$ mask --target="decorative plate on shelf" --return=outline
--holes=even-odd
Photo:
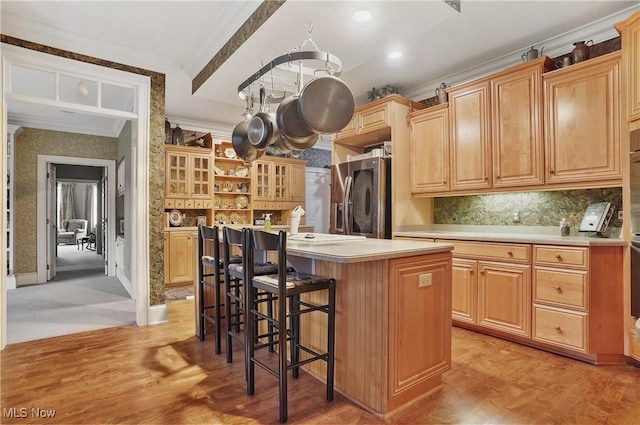
[[[249,170],[246,166],[242,165],[238,165],[236,168],[235,175],[241,177],[245,177],[248,175],[249,171]]]
[[[224,170],[218,166],[216,165],[214,165],[214,170],[215,174],[220,175],[224,175],[226,174]]]
[[[235,203],[236,207],[242,209],[247,208],[248,204],[248,199],[247,197],[243,195],[240,195],[235,198]]]
[[[228,220],[226,214],[222,213],[217,213],[215,216],[215,220],[220,224],[226,224]]]
[[[173,209],[169,213],[169,221],[170,225],[175,226],[179,226],[181,225],[183,221],[183,217],[182,213],[178,210]]]
[[[241,218],[239,214],[237,213],[231,213],[229,218],[232,224],[237,224],[241,223]]]
[[[221,207],[221,197],[217,195],[215,195],[214,198],[214,208],[218,209],[219,208]]]
[[[235,159],[236,157],[236,153],[234,149],[232,148],[226,148],[224,151],[225,156],[230,159]]]

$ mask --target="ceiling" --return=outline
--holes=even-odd
[[[521,61],[520,56],[533,45],[552,57],[570,52],[574,41],[593,39],[597,42],[617,36],[612,25],[640,8],[638,1],[505,1],[461,0],[460,13],[441,0],[401,1],[334,1],[288,0],[263,24],[192,94],[192,80],[240,28],[260,5],[259,1],[1,1],[0,8],[2,34],[54,47],[166,74],[166,113],[173,124],[180,123],[182,127],[207,126],[230,130],[240,119],[246,105],[238,96],[238,86],[269,61],[294,49],[310,38],[320,50],[338,56],[342,66],[341,77],[352,89],[358,105],[367,102],[367,90],[389,84],[399,89],[402,95],[418,101],[433,96],[435,88],[443,81],[450,85],[490,73]],[[10,102],[8,108],[9,122],[43,128],[64,124],[66,132],[82,120],[97,118],[76,114],[54,116],[52,112]],[[353,12],[366,8],[374,15],[369,22],[358,24],[352,20]],[[402,58],[391,60],[387,56],[392,49],[402,52]],[[114,128],[110,123],[96,122],[96,128]],[[304,51],[313,47],[307,42]],[[262,81],[268,87],[270,80]]]

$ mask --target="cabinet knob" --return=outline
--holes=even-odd
[[[497,174],[496,179],[500,180],[502,178],[500,177],[502,176],[498,175]]]
[[[561,327],[559,326],[555,326],[555,328],[554,329],[558,332],[556,333],[561,334],[563,333]]]
[[[513,257],[513,255],[514,255],[512,251],[508,251],[507,254],[509,257]]]
[[[549,173],[553,175],[554,173],[555,175],[555,173],[554,169],[550,169],[549,172]]]
[[[562,261],[562,256],[559,254],[558,254],[555,256],[558,261]]]
[[[561,287],[558,284],[556,287],[555,285],[555,289],[560,295],[563,292]]]

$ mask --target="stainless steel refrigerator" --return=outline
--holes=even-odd
[[[332,166],[331,205],[331,217],[330,232],[335,234],[358,235],[375,238],[391,239],[391,165],[390,158],[374,157],[340,164]]]

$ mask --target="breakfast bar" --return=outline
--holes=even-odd
[[[452,245],[447,243],[434,243],[398,240],[372,239],[334,235],[315,234],[309,239],[301,235],[290,237],[287,242],[288,261],[298,270],[337,279],[336,310],[335,389],[364,408],[382,417],[396,409],[420,397],[441,384],[441,374],[450,368],[451,354],[451,313]],[[324,323],[315,323],[316,317],[302,321],[301,335],[305,343],[322,350]],[[306,366],[306,370],[320,379],[326,376],[324,362],[315,362]],[[325,294],[311,295],[323,297]]]

